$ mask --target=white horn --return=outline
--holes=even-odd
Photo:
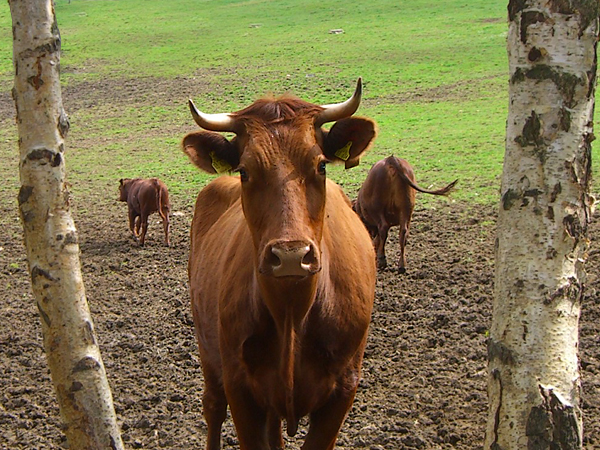
[[[335,104],[321,105],[324,110],[315,118],[315,124],[319,126],[325,123],[336,121],[340,119],[352,116],[356,111],[360,104],[362,93],[362,78],[359,76],[355,91],[351,98],[350,98],[344,102]]]
[[[203,113],[198,110],[191,99],[189,99],[188,104],[193,117],[196,123],[202,128],[210,131],[231,132],[235,132],[235,121],[228,113],[208,114]]]

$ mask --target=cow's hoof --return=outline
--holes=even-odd
[[[383,270],[387,268],[387,262],[385,258],[378,258],[377,261],[377,267],[379,270]]]
[[[406,268],[404,267],[398,267],[398,273],[401,274],[405,274],[406,272]]]

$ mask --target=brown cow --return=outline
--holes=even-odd
[[[387,268],[387,262],[385,252],[385,246],[390,227],[400,225],[399,238],[400,253],[398,260],[398,269],[401,274],[406,271],[405,248],[415,203],[416,191],[436,195],[447,195],[454,186],[458,179],[439,190],[427,190],[419,187],[416,183],[413,169],[407,161],[393,156],[389,156],[373,165],[358,193],[357,200],[353,202],[353,208],[360,217],[367,228],[373,239],[377,255],[377,264],[380,269]]]
[[[376,266],[371,239],[341,188],[325,176],[326,162],[345,161],[347,168],[355,166],[375,136],[375,125],[370,119],[350,117],[360,104],[361,79],[353,96],[342,104],[319,106],[291,97],[259,100],[247,108],[231,114],[210,115],[199,112],[190,100],[190,108],[197,124],[207,130],[236,133],[231,141],[218,133],[202,131],[185,136],[181,146],[197,167],[211,173],[234,169],[240,175],[219,177],[202,190],[197,198],[191,232],[191,244],[188,271],[193,315],[205,383],[203,398],[204,414],[208,425],[207,450],[219,450],[221,428],[229,404],[241,449],[283,449],[282,420],[286,421],[287,435],[295,436],[300,418],[309,414],[310,426],[302,449],[332,449],[341,426],[352,403],[360,377],[360,371],[374,297]],[[328,132],[320,127],[327,122],[336,122]]]
[[[120,197],[118,201],[127,202],[128,206],[129,224],[130,229],[135,239],[139,239],[139,244],[143,247],[148,226],[148,218],[150,214],[157,211],[162,219],[165,237],[165,245],[170,246],[169,237],[169,215],[170,207],[168,191],[166,185],[160,180],[156,178],[149,179],[121,179],[119,188],[120,192]]]

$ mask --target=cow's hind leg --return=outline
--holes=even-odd
[[[400,249],[398,261],[398,269],[399,273],[406,273],[406,265],[405,250],[410,227],[410,222],[405,222],[407,223],[400,224],[399,237],[399,243]]]
[[[137,231],[136,233],[136,227],[139,232],[139,227],[136,221],[136,219],[140,219],[138,215],[134,210],[130,208],[129,211],[128,215],[129,221],[129,227],[132,234],[135,239],[137,239],[138,233]]]
[[[160,216],[161,214],[162,219],[165,238],[165,245],[170,246],[169,234],[170,230],[170,223],[169,219],[168,210],[162,210]]]
[[[387,266],[387,262],[385,252],[385,246],[388,236],[390,226],[386,222],[382,222],[378,227],[378,232],[376,237],[374,241],[377,257],[377,267],[380,269],[385,269]]]
[[[148,215],[144,213],[142,213],[140,217],[139,221],[141,225],[140,241],[140,245],[144,247],[146,232],[147,234],[148,224]]]
[[[208,428],[206,450],[220,450],[222,425],[226,418],[227,406],[227,401],[223,387],[218,376],[207,370],[204,370],[203,414],[207,422]]]

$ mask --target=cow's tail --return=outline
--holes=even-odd
[[[158,179],[154,178],[153,180],[153,184],[156,192],[157,206],[157,210],[159,214],[163,220],[167,220],[164,214],[162,206],[163,206],[163,202],[162,189],[161,187]]]
[[[398,162],[397,158],[393,156],[386,159],[395,169],[398,175],[408,184],[414,189],[420,192],[428,194],[437,195],[446,195],[454,188],[458,181],[458,178],[443,188],[436,190],[428,190],[420,187],[408,177]]]
[[[296,334],[294,326],[293,308],[287,308],[283,332],[282,347],[281,372],[284,385],[286,416],[286,429],[288,436],[292,437],[297,433],[298,421],[295,414],[294,391],[295,352],[296,342]]]

